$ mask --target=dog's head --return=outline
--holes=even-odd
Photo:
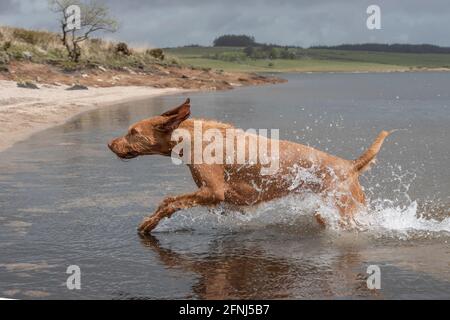
[[[190,115],[190,99],[188,98],[182,105],[164,113],[161,115],[140,121],[132,125],[129,129],[126,135],[114,139],[107,145],[117,156],[123,159],[131,159],[141,155],[149,155],[154,154],[169,155],[171,151],[171,136],[173,131],[179,126],[181,122],[187,119]]]

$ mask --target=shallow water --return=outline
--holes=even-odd
[[[245,214],[197,209],[178,213],[158,227],[152,237],[142,239],[136,233],[136,227],[143,217],[151,213],[163,197],[192,190],[194,185],[186,167],[172,165],[170,159],[157,156],[145,157],[126,162],[118,160],[105,146],[108,140],[123,133],[133,121],[161,113],[186,98],[178,96],[161,97],[137,103],[119,105],[86,113],[61,126],[42,132],[0,154],[0,297],[25,298],[112,298],[116,299],[143,298],[363,298],[378,299],[401,298],[450,298],[450,168],[448,164],[450,153],[450,75],[446,73],[387,74],[318,74],[284,75],[290,80],[286,84],[238,89],[226,92],[191,94],[193,116],[223,120],[244,128],[279,128],[281,138],[295,140],[348,159],[356,158],[373,140],[380,130],[398,128],[407,130],[397,132],[385,142],[377,165],[361,179],[370,200],[370,211],[358,218],[368,229],[364,232],[346,232],[338,230],[321,230],[314,221],[311,211],[315,200],[311,197],[291,197],[253,208]],[[379,265],[381,272],[381,290],[367,290],[366,279],[368,265]],[[68,265],[78,265],[81,269],[81,290],[67,290],[66,284]]]

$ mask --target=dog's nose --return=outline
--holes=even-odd
[[[112,150],[113,141],[111,141],[107,144],[108,146],[108,148]]]

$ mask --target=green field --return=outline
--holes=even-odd
[[[296,50],[298,57],[294,59],[254,59],[246,57],[242,48],[232,47],[181,47],[179,48],[167,48],[163,50],[168,54],[176,57],[184,63],[196,67],[217,69],[227,71],[258,72],[335,72],[370,71],[374,72],[391,71],[402,71],[439,68],[450,68],[450,54],[428,54],[351,51],[320,49],[289,49]]]

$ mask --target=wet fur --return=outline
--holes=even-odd
[[[245,167],[233,164],[187,164],[198,189],[191,193],[165,198],[160,204],[152,216],[145,218],[138,229],[141,234],[150,233],[161,220],[172,215],[176,211],[197,206],[214,206],[222,202],[237,206],[249,206],[285,196],[291,193],[306,192],[313,192],[321,195],[325,198],[331,198],[340,214],[341,225],[347,227],[354,226],[354,215],[365,206],[365,195],[359,183],[359,175],[373,164],[384,140],[392,132],[382,131],[367,151],[356,160],[346,160],[304,145],[284,140],[279,140],[280,160],[280,168],[277,174],[267,177],[260,174],[261,165],[258,163]],[[204,129],[215,128],[221,130],[232,129],[232,125],[204,119],[188,119],[190,115],[190,101],[188,98],[182,105],[158,116],[140,121],[132,125],[125,136],[114,139],[107,145],[120,159],[131,159],[138,156],[156,154],[170,156],[175,143],[171,139],[172,132],[179,127],[192,132],[194,121],[201,121]],[[321,182],[301,181],[295,188],[291,188],[290,179],[295,172],[294,167],[311,171]],[[320,224],[325,226],[326,222],[319,211],[314,216]]]

